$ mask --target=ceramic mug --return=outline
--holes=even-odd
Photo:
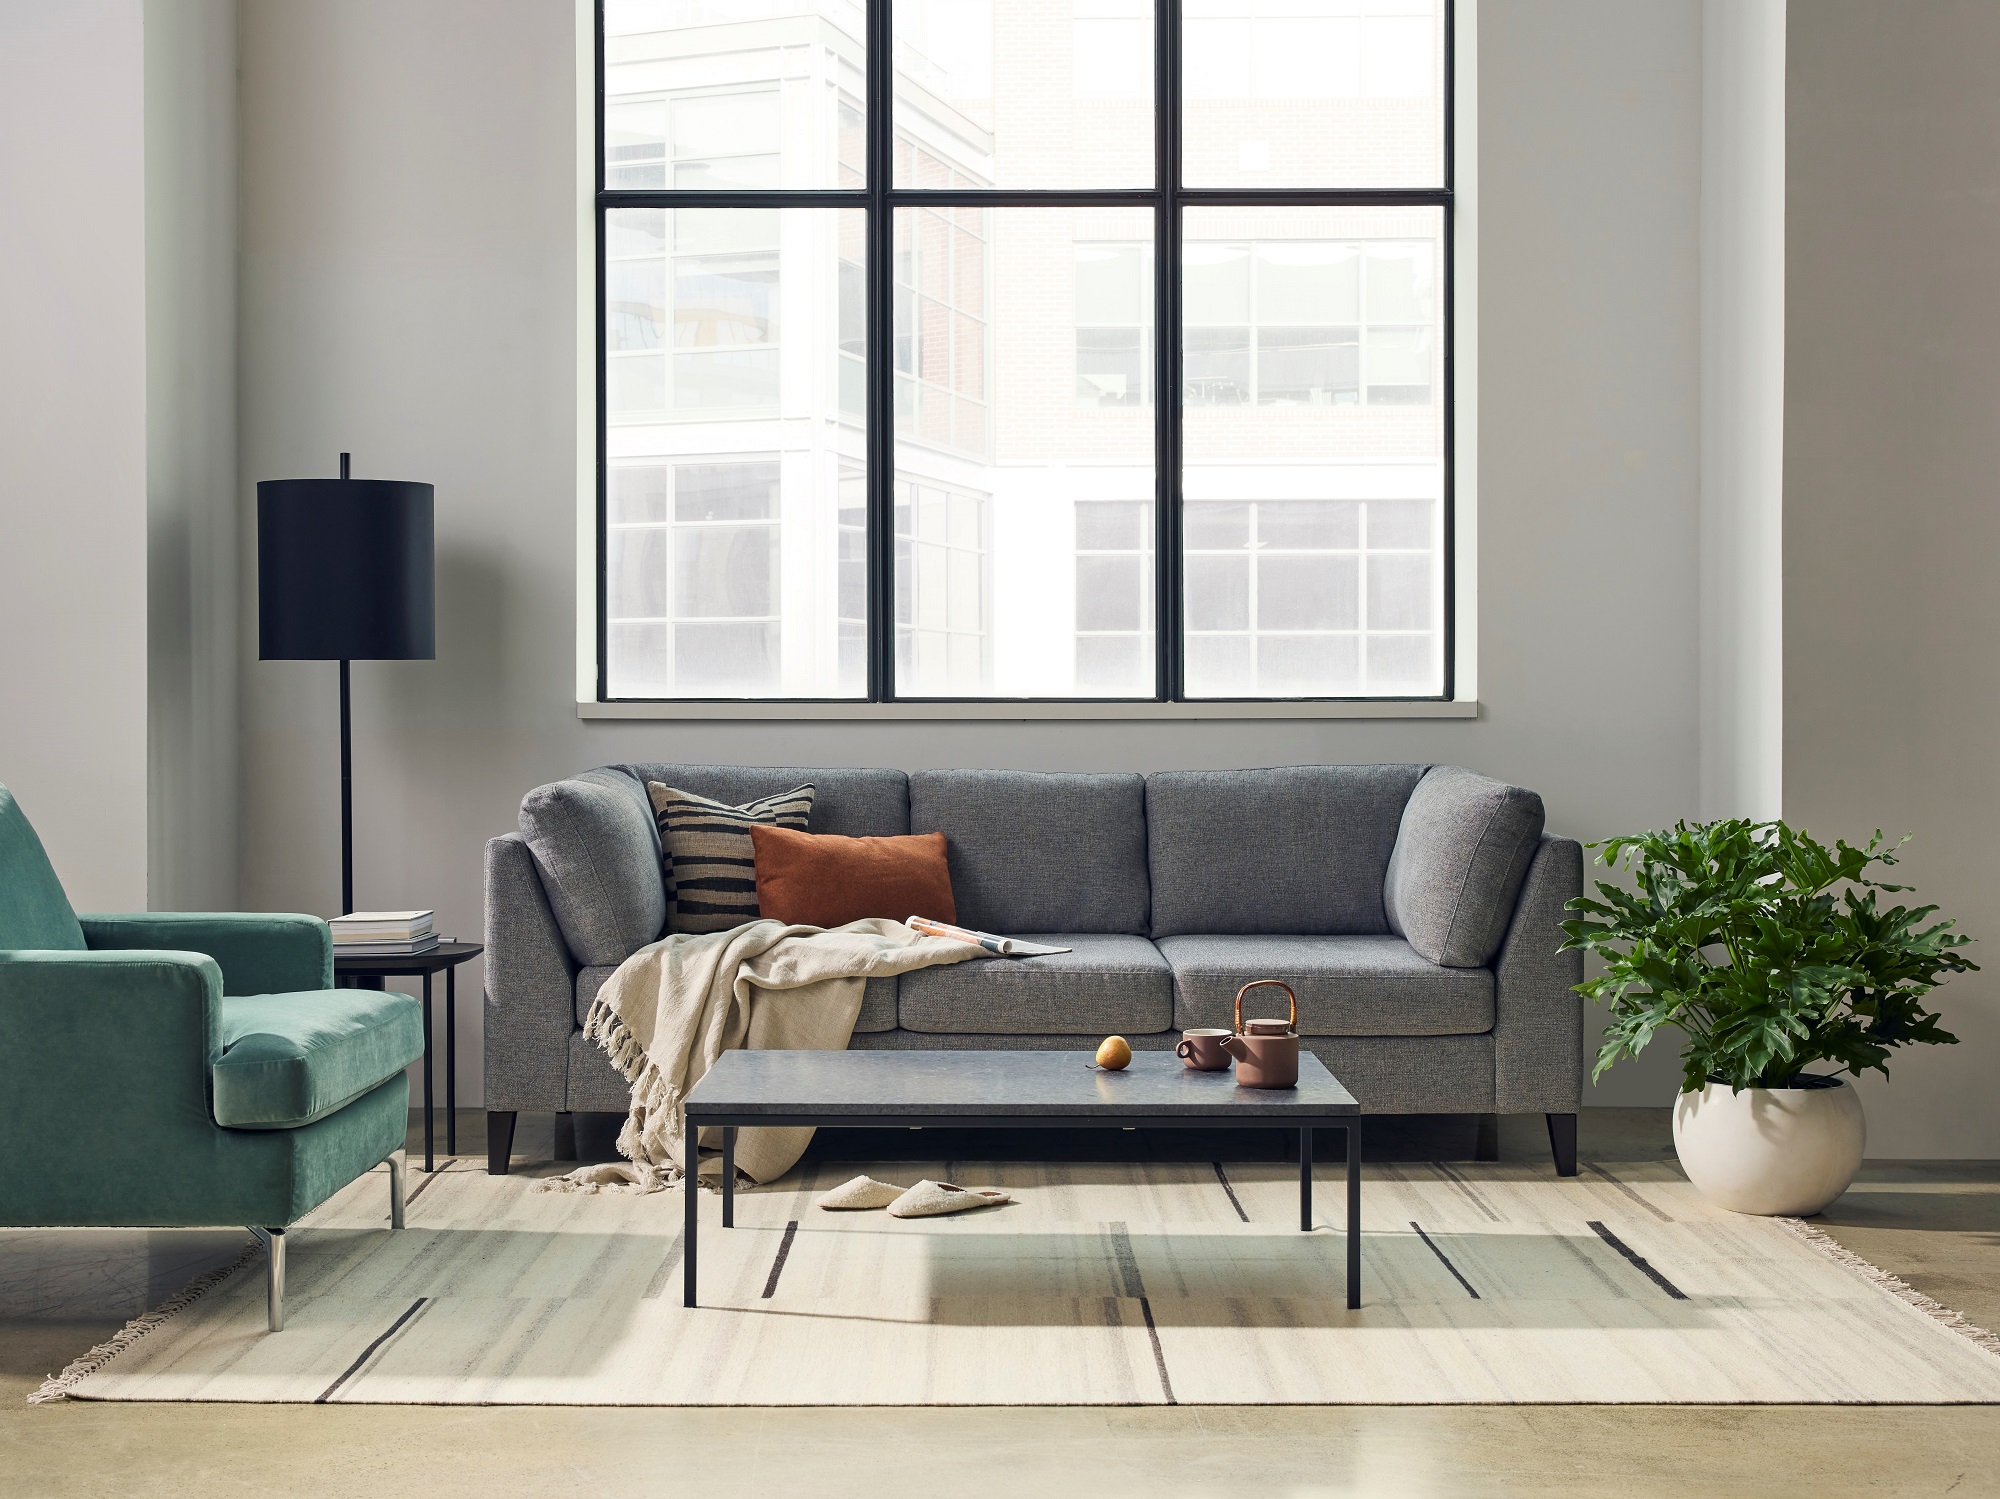
[[[1197,1028],[1184,1031],[1182,1039],[1175,1051],[1189,1069],[1207,1071],[1225,1070],[1232,1065],[1232,1058],[1225,1046],[1232,1033],[1226,1029]]]

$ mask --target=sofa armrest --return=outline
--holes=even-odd
[[[575,1029],[574,1000],[576,968],[555,918],[529,846],[518,833],[490,839],[486,852],[485,1106],[489,1111],[566,1110],[570,1039]]]
[[[131,949],[114,951],[0,951],[0,1151],[20,1166],[26,1177],[0,1194],[0,1222],[34,1221],[32,1201],[58,1189],[32,1180],[43,1173],[68,1174],[55,1158],[100,1160],[108,1177],[176,1136],[213,1131],[209,1100],[210,1068],[220,1052],[221,971],[212,959],[192,952]]]
[[[333,961],[330,929],[324,920],[310,915],[266,913],[147,913],[82,915],[79,919],[91,950],[149,949],[188,952],[210,956],[221,969],[224,994],[239,995],[317,991],[333,988]]]
[[[1495,960],[1495,1106],[1502,1112],[1575,1113],[1580,1106],[1584,1059],[1581,997],[1572,988],[1583,979],[1582,954],[1560,951],[1566,903],[1583,892],[1583,849],[1576,840],[1544,835],[1524,880],[1507,931]]]

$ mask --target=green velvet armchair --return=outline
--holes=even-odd
[[[6,787],[0,784],[0,1173],[0,1226],[248,1227],[268,1249],[269,1328],[284,1326],[285,1229],[332,1194],[382,1163],[389,1165],[391,1228],[402,1227],[408,1088],[404,1068],[423,1054],[417,1003],[400,993],[334,989],[330,932],[324,920],[304,915],[156,913],[76,916],[35,833]]]

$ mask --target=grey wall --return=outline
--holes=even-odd
[[[15,789],[77,905],[85,909],[144,909],[147,897],[147,513],[143,27],[140,0],[0,0],[0,313],[0,780]]]
[[[144,8],[146,495],[149,783],[146,852],[151,907],[157,909],[229,909],[238,899],[237,547],[236,310],[236,0],[147,0]]]
[[[448,932],[479,933],[483,840],[513,826],[520,794],[534,784],[608,760],[648,758],[784,763],[1154,768],[1405,759],[1458,762],[1543,790],[1555,829],[1590,838],[1692,812],[1697,789],[1698,341],[1701,30],[1699,0],[1515,0],[1483,10],[1477,60],[1480,97],[1480,719],[1454,722],[1126,723],[580,723],[574,715],[575,268],[572,13],[552,0],[246,0],[242,38],[242,483],[330,472],[338,450],[353,450],[357,474],[430,480],[438,486],[439,659],[356,667],[359,904],[433,906]],[[338,897],[336,725],[332,666],[256,662],[246,629],[244,670],[244,890],[250,905],[331,912]],[[1605,1100],[1665,1102],[1676,1072],[1664,1056],[1607,1079]],[[477,1098],[477,1020],[459,1080]]]
[[[1994,495],[2000,468],[2000,297],[2000,195],[1993,190],[2000,101],[1991,74],[2000,50],[2000,8],[1981,0],[1815,0],[1791,7],[1788,46],[1787,319],[1785,437],[1784,803],[1786,815],[1823,835],[1914,834],[1901,873],[1983,942],[1974,958],[2000,964],[2000,860],[1996,860],[1995,764],[2000,762],[2000,507]],[[1957,979],[1940,996],[1947,1023],[1966,1044],[1901,1056],[1889,1084],[1864,1083],[1873,1155],[2000,1157],[2000,1105],[1992,1081],[2000,989],[1991,973]]]

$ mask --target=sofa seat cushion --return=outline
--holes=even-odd
[[[221,998],[219,1011],[221,1054],[211,1067],[216,1123],[229,1127],[255,1129],[297,1128],[319,1120],[379,1086],[423,1055],[421,1012],[417,1000],[397,992],[347,989]]]
[[[897,1008],[902,1030],[922,1033],[1089,1035],[1151,1033],[1170,1028],[1173,1011],[1171,976],[1166,961],[1147,938],[1120,934],[1020,933],[1029,941],[1073,948],[1069,953],[1025,958],[985,958],[906,973],[900,976]]]
[[[897,1027],[897,977],[891,975],[871,978],[866,982],[862,1007],[854,1029],[857,1034],[890,1031]],[[585,1023],[598,992],[617,968],[608,966],[583,968],[577,973],[575,985],[574,1015],[579,1028]]]
[[[1175,996],[1174,1023],[1177,1028],[1232,1026],[1235,994],[1251,980],[1276,978],[1292,986],[1298,998],[1300,1034],[1308,1036],[1411,1036],[1476,1034],[1491,1031],[1494,1023],[1493,977],[1486,968],[1447,968],[1427,961],[1401,938],[1390,936],[1295,936],[1191,935],[1162,938],[1157,944],[1172,972]],[[1282,994],[1261,989],[1246,1002],[1246,1018],[1284,1014]]]

